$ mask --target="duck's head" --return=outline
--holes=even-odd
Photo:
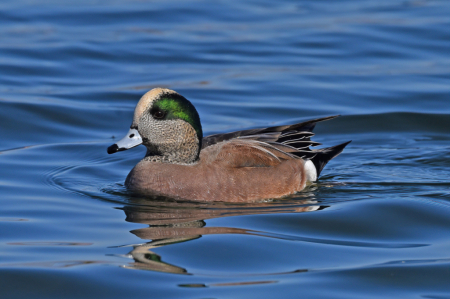
[[[109,154],[129,149],[142,144],[147,147],[147,151],[146,158],[161,161],[177,163],[194,163],[198,158],[201,147],[202,135],[202,130],[199,116],[194,106],[185,98],[173,90],[158,88],[151,90],[142,96],[135,109],[133,121],[129,131],[125,137],[118,142],[110,146],[107,150]]]

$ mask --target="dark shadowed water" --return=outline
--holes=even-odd
[[[450,0],[254,1],[110,1],[3,0],[0,9],[0,298],[423,298],[450,298]],[[317,125],[315,140],[329,146],[353,139],[344,152],[326,167],[319,183],[289,198],[250,204],[199,203],[177,202],[166,198],[150,199],[130,195],[122,185],[127,174],[145,153],[143,147],[109,156],[105,149],[128,131],[135,105],[143,93],[156,86],[172,88],[191,100],[200,112],[205,134],[296,122],[322,116],[341,114],[340,118]]]

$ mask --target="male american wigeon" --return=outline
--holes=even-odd
[[[323,149],[312,150],[308,147],[319,144],[310,140],[315,123],[335,118],[335,116],[316,119],[296,124],[218,134],[203,137],[199,115],[194,106],[185,98],[172,90],[159,88],[155,88],[145,94],[138,103],[135,109],[133,121],[128,134],[121,140],[108,148],[109,154],[129,149],[142,144],[148,148],[145,157],[131,170],[126,179],[125,184],[128,189],[142,193],[158,194],[176,198],[199,201],[247,202],[270,198],[277,198],[300,191],[308,184],[315,181],[328,161],[340,154],[349,142]]]

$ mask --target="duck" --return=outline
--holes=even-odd
[[[285,197],[301,191],[316,181],[325,165],[332,159],[341,153],[350,141],[331,147],[314,150],[310,148],[321,144],[311,140],[316,123],[333,119],[340,115],[319,118],[295,124],[245,130],[211,135],[204,137],[199,115],[193,104],[183,96],[173,90],[162,88],[154,88],[143,95],[136,106],[130,128],[125,137],[107,148],[107,153],[111,154],[130,149],[142,144],[147,148],[145,156],[130,172],[126,178],[125,185],[128,190],[144,195],[159,195],[181,200],[211,202],[217,201],[226,202],[252,202]]]

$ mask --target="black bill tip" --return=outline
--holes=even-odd
[[[112,145],[107,148],[107,152],[108,154],[112,154],[118,152],[119,150],[119,148],[117,144],[114,144]]]

